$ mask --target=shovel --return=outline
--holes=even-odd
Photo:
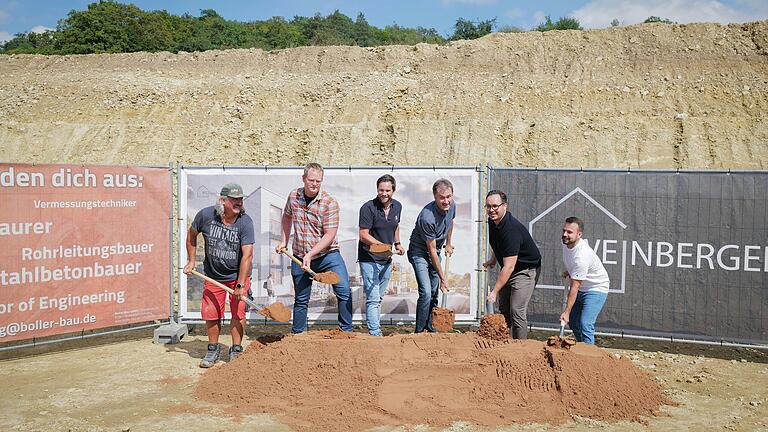
[[[244,296],[240,298],[253,309],[257,313],[263,316],[274,319],[275,321],[286,322],[290,320],[290,311],[281,304],[283,303],[276,303],[265,308],[260,308],[251,300]],[[191,273],[213,284],[231,294],[234,295],[234,290],[223,284],[193,269]],[[276,304],[282,306],[282,308],[279,307],[275,308]],[[286,310],[288,314],[287,316],[282,309]]]
[[[334,272],[326,272],[316,273],[310,269],[304,270],[312,277],[312,279],[321,283],[333,285],[337,284],[340,280],[340,276]],[[302,261],[297,258],[289,252],[285,248],[280,251],[293,260],[297,264],[302,267],[303,265]]]
[[[565,310],[565,308],[567,304],[568,297],[570,289],[570,285],[566,276],[564,279],[564,292],[562,306],[562,310]],[[565,321],[561,319],[560,321],[560,325],[559,336],[563,337],[564,335],[565,325]]]
[[[448,279],[449,268],[450,260],[450,256],[446,255],[445,259],[444,260],[444,269],[443,273],[447,281]],[[443,308],[447,308],[448,295],[447,291],[442,293],[441,299],[441,303]]]

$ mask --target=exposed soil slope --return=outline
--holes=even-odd
[[[455,42],[447,46],[430,45],[378,47],[310,47],[268,52],[257,50],[73,56],[0,56],[0,160],[7,162],[129,164],[184,164],[293,165],[313,160],[328,165],[471,165],[565,167],[764,169],[768,166],[768,21],[743,24],[642,25],[601,30],[489,35],[479,40]]]

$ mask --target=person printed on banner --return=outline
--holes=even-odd
[[[507,211],[507,198],[505,193],[497,190],[490,190],[486,196],[485,208],[488,216],[488,233],[491,250],[490,258],[482,264],[486,268],[493,268],[497,262],[502,266],[497,279],[486,299],[492,303],[498,299],[499,309],[504,316],[510,329],[510,336],[514,339],[526,339],[528,334],[527,307],[540,274],[541,256],[539,250],[525,226]]]
[[[339,226],[339,207],[336,199],[327,192],[321,189],[324,173],[322,166],[316,163],[310,163],[305,166],[302,178],[303,186],[290,192],[283,213],[281,224],[281,241],[275,249],[279,254],[286,248],[292,229],[294,233],[292,245],[292,253],[302,262],[302,266],[292,262],[291,271],[295,293],[294,298],[292,334],[306,332],[308,308],[313,280],[306,270],[310,269],[316,273],[323,272],[334,272],[339,275],[340,281],[332,286],[338,302],[338,316],[339,328],[346,332],[352,332],[352,300],[348,272],[340,252],[336,237]]]
[[[268,304],[272,304],[276,302],[276,295],[275,297],[273,278],[271,273],[268,274],[263,284],[263,289],[265,290],[268,297]]]
[[[448,179],[439,179],[433,185],[432,189],[434,200],[428,204],[420,211],[409,240],[409,247],[407,253],[408,259],[414,269],[419,293],[417,302],[416,315],[415,333],[428,332],[435,332],[432,323],[432,311],[439,304],[438,289],[446,294],[449,290],[447,278],[441,266],[441,251],[444,246],[447,257],[453,254],[452,235],[456,210],[456,205],[453,200],[453,185]]]
[[[250,278],[255,237],[253,221],[245,212],[243,204],[243,188],[237,183],[228,183],[222,188],[216,205],[201,209],[196,215],[188,230],[186,242],[188,261],[183,270],[185,274],[189,274],[195,269],[198,234],[202,234],[205,246],[204,271],[205,275],[233,289],[235,294],[229,294],[232,344],[229,351],[230,362],[243,353],[242,340],[245,324],[245,302],[243,298],[250,286]],[[200,363],[200,367],[207,368],[212,366],[219,360],[221,347],[218,342],[221,329],[221,321],[224,317],[227,292],[206,280],[204,284],[201,308],[201,315],[206,324],[208,340],[207,352]]]
[[[562,276],[570,279],[569,290],[565,309],[559,319],[570,327],[577,341],[591,344],[595,344],[594,333],[596,320],[605,303],[608,295],[610,282],[608,274],[599,258],[593,249],[582,239],[584,224],[582,220],[576,217],[570,217],[565,220],[562,231],[563,255],[563,262],[566,269]]]
[[[400,242],[400,231],[399,224],[402,207],[401,203],[393,198],[396,187],[396,182],[393,176],[386,174],[377,179],[377,197],[363,204],[359,213],[359,228],[358,259],[366,300],[366,321],[369,334],[376,336],[382,336],[380,325],[381,303],[386,292],[392,269],[392,245],[398,255],[404,255],[405,251]]]

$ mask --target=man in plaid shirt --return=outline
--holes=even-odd
[[[338,318],[340,330],[352,332],[352,304],[348,273],[340,252],[336,237],[339,225],[339,207],[337,201],[328,192],[320,190],[323,177],[323,168],[318,163],[309,163],[304,169],[302,179],[304,186],[293,191],[289,194],[283,213],[281,227],[281,242],[275,250],[279,253],[286,248],[292,227],[294,232],[292,247],[294,255],[303,261],[301,266],[292,263],[291,270],[295,293],[292,333],[300,333],[307,330],[307,314],[313,280],[305,270],[310,269],[317,273],[331,271],[339,274],[340,282],[332,286],[338,302]]]

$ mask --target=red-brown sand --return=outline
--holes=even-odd
[[[477,333],[480,337],[500,341],[504,341],[510,339],[509,330],[507,326],[505,318],[502,314],[491,314],[482,316],[479,329]]]
[[[432,324],[435,331],[440,332],[448,332],[452,330],[454,325],[455,317],[455,312],[450,309],[435,307],[432,312]]]
[[[269,318],[279,322],[287,322],[291,320],[292,315],[292,311],[283,304],[279,302],[276,302],[258,311],[259,314],[267,318]]]
[[[547,347],[544,342],[530,340],[514,341],[510,339],[499,341],[481,337],[474,333],[427,333],[373,337],[365,334],[322,331],[289,336],[271,343],[253,342],[237,361],[210,369],[199,380],[195,395],[206,402],[225,404],[225,411],[243,413],[270,413],[296,431],[358,431],[378,426],[419,425],[445,427],[458,420],[488,427],[530,422],[560,424],[578,415],[608,421],[633,420],[656,414],[659,406],[668,402],[657,383],[625,358],[617,359],[597,346],[576,344],[569,350]]]
[[[314,280],[318,281],[318,282],[332,285],[337,283],[341,280],[338,274],[334,272],[323,272],[321,273],[316,273]]]

